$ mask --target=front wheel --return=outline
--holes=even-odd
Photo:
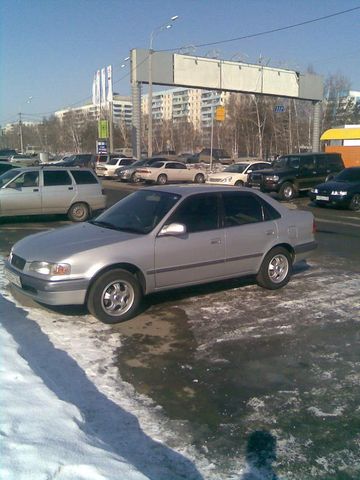
[[[281,199],[289,201],[290,200],[291,200],[297,196],[297,192],[296,188],[293,183],[289,182],[285,182],[281,187],[279,191],[279,196],[280,194]]]
[[[90,313],[104,323],[113,324],[128,320],[136,315],[140,305],[142,297],[142,291],[139,283],[136,277],[128,271],[121,269],[115,269],[105,273],[97,279],[91,287],[88,295],[87,306]]]
[[[86,203],[80,202],[72,205],[68,211],[68,217],[71,221],[78,222],[83,222],[87,220],[90,216],[90,209],[89,207]]]
[[[199,173],[197,175],[196,173],[195,180],[194,178],[195,183],[204,183],[205,181],[205,176],[203,174]]]
[[[360,194],[354,194],[352,198],[349,206],[350,210],[355,211],[356,211],[360,210]]]
[[[292,271],[292,261],[289,253],[284,247],[274,247],[265,257],[256,278],[258,284],[264,288],[272,290],[281,288],[287,284],[290,279]]]
[[[244,182],[240,180],[239,180],[237,181],[236,181],[234,185],[237,186],[244,186]]]

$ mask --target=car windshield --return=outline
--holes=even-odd
[[[105,212],[89,222],[94,225],[116,230],[140,234],[147,234],[153,230],[162,219],[179,200],[180,195],[150,190],[139,190],[121,200]]]
[[[242,164],[235,164],[228,167],[224,169],[224,172],[237,173],[242,173],[248,165],[249,164],[244,163]]]
[[[335,178],[336,181],[356,182],[360,182],[360,168],[358,169],[345,169],[340,172]]]
[[[0,176],[0,188],[2,187],[10,181],[16,176],[19,174],[19,169],[15,168],[16,169],[12,169],[1,175]]]

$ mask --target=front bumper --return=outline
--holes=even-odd
[[[41,303],[52,305],[81,305],[85,303],[86,295],[89,284],[89,280],[85,279],[51,281],[26,274],[19,270],[12,267],[6,259],[4,267],[5,276],[9,281],[15,290]]]
[[[349,195],[345,195],[341,196],[340,195],[322,194],[316,194],[310,191],[309,195],[310,199],[320,205],[327,205],[343,207],[348,207],[351,201],[351,197]]]

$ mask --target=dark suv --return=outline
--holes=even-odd
[[[299,191],[305,191],[309,190],[316,185],[332,178],[345,167],[340,154],[336,153],[306,153],[304,154],[291,154],[282,156],[273,161],[271,168],[254,172],[249,175],[247,186],[252,187],[259,187],[262,192],[276,192],[284,200],[290,200],[298,195]]]
[[[64,167],[75,167],[75,166],[83,168],[90,168],[94,169],[95,167],[95,156],[91,154],[73,154],[75,155],[68,156],[66,159],[59,162],[56,162],[56,164],[52,164],[53,166]]]

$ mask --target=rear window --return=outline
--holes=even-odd
[[[61,169],[54,171],[45,171],[43,172],[44,178],[44,186],[51,186],[70,185],[72,184],[72,180],[67,170],[59,170]]]
[[[75,169],[70,171],[75,180],[76,184],[97,184],[98,182],[97,178],[95,176],[92,172],[85,170],[75,170]]]

